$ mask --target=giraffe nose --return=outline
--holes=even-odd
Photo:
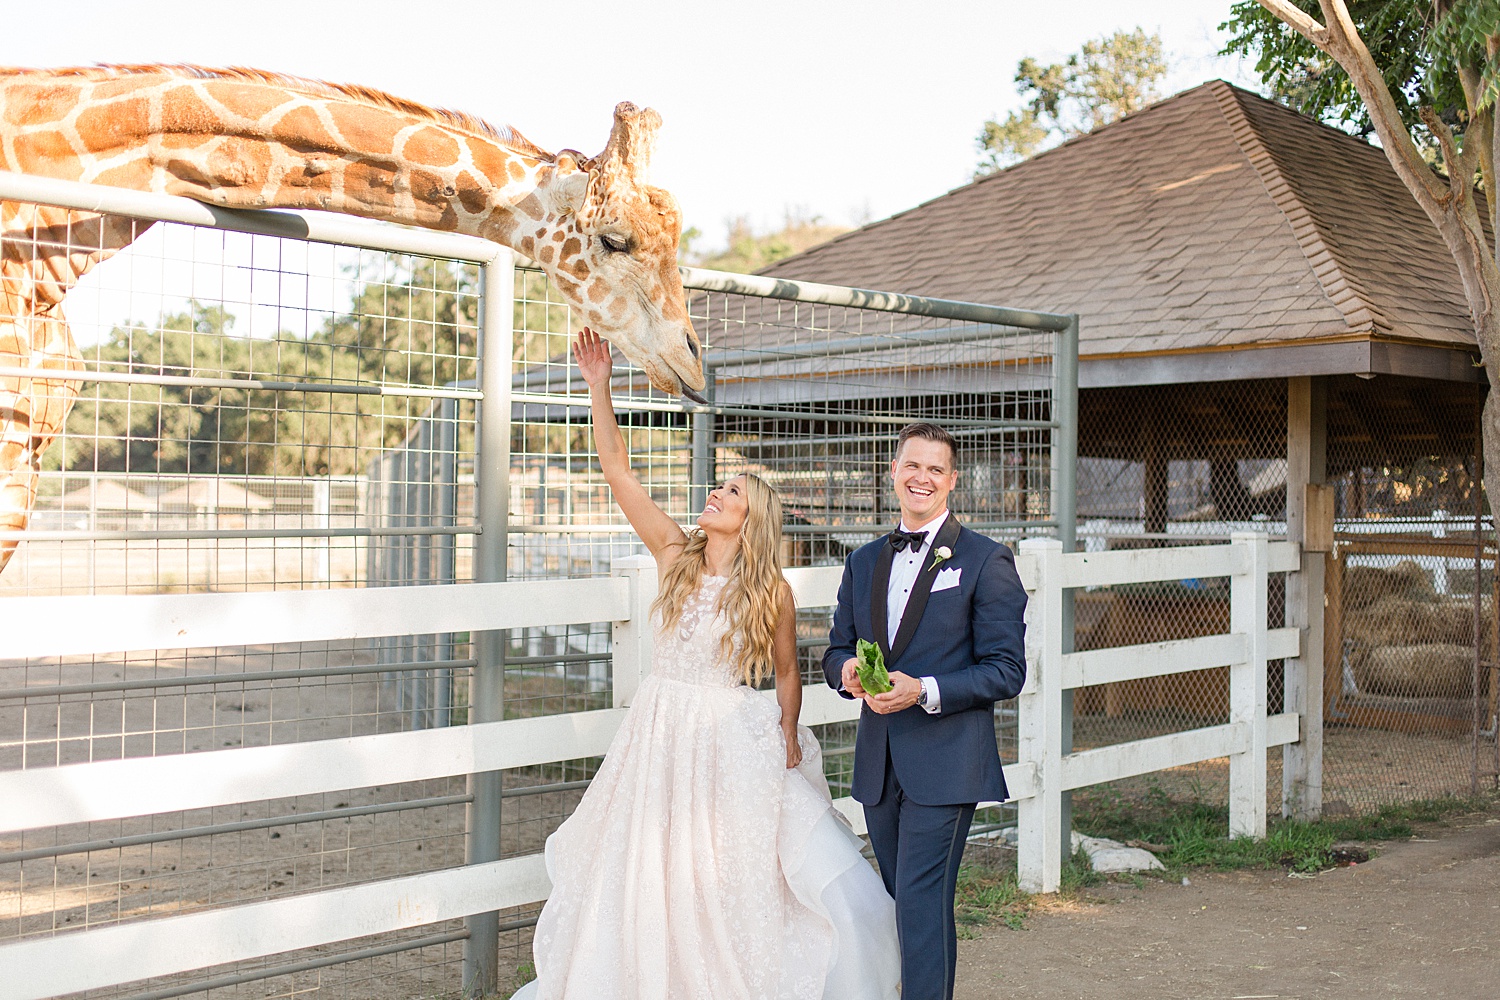
[[[700,345],[690,333],[686,338],[688,348],[694,358],[700,358]]]

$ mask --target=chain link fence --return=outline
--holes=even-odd
[[[1087,389],[1080,396],[1078,495],[1078,547],[1090,551],[1227,542],[1232,531],[1254,531],[1285,538],[1287,400],[1284,380],[1245,380],[1191,384]],[[1079,689],[1074,695],[1073,746],[1085,749],[1225,723],[1229,718],[1229,668],[1222,667]],[[1230,590],[1228,577],[1089,589],[1075,594],[1075,649],[1087,650],[1213,635],[1230,631]],[[1228,759],[1218,759],[1149,776],[1095,786],[1073,793],[1083,825],[1091,808],[1161,796],[1225,805],[1228,794]],[[1283,626],[1284,574],[1270,576],[1268,628]],[[1282,712],[1282,662],[1273,660],[1269,668],[1268,712]],[[1273,782],[1279,807],[1279,777]]]
[[[1326,561],[1323,791],[1326,813],[1363,812],[1403,801],[1461,795],[1496,786],[1495,552],[1474,449],[1479,387],[1389,376],[1372,379],[1339,376],[1326,378],[1326,464],[1321,476],[1335,495],[1335,550]],[[1237,529],[1286,536],[1288,406],[1286,379],[1086,389],[1081,395],[1078,485],[1079,546],[1089,551],[1221,540]],[[1227,668],[1079,690],[1075,697],[1074,745],[1083,748],[1227,721]],[[1079,592],[1075,606],[1076,648],[1092,649],[1225,632],[1229,618],[1227,580],[1185,580],[1170,584]],[[1079,809],[1163,799],[1225,803],[1228,762],[1212,761],[1174,772],[1079,791]],[[1285,578],[1271,577],[1268,626],[1286,622]],[[1283,664],[1273,660],[1268,681],[1269,712],[1283,710]],[[1272,754],[1267,793],[1280,807],[1281,759]]]
[[[1482,484],[1476,434],[1483,397],[1480,387],[1416,380],[1331,378],[1328,393],[1328,480],[1335,493],[1335,550],[1327,559],[1325,807],[1329,813],[1360,812],[1400,802],[1469,794],[1497,787],[1495,629],[1495,538]]]

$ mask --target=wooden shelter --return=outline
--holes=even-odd
[[[1211,81],[990,176],[775,264],[763,274],[1081,315],[1078,517],[1116,526],[1113,535],[1214,534],[1253,524],[1305,544],[1303,567],[1286,580],[1285,623],[1308,628],[1305,659],[1286,663],[1284,702],[1302,713],[1303,740],[1289,749],[1285,778],[1290,811],[1315,813],[1323,718],[1336,709],[1342,664],[1339,636],[1323,637],[1324,552],[1333,546],[1335,519],[1355,522],[1372,514],[1475,513],[1478,412],[1486,385],[1456,267],[1435,229],[1393,172],[1383,150],[1222,81]],[[1181,607],[1123,617],[1116,606],[1091,621],[1080,606],[1079,629],[1108,624],[1108,643],[1164,639],[1218,616],[1211,610],[1189,613]],[[1162,691],[1110,692],[1099,704],[1127,705],[1133,699],[1192,711],[1194,697]],[[1413,494],[1385,496],[1377,485],[1420,465],[1434,469]],[[1157,595],[1191,604],[1192,594]]]

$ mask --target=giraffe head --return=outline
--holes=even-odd
[[[677,258],[682,216],[671,194],[645,182],[651,151],[661,120],[657,112],[625,102],[616,106],[612,131],[605,150],[593,158],[565,149],[541,173],[539,191],[550,197],[557,222],[553,231],[529,252],[523,242],[519,248],[540,262],[586,323],[642,368],[656,389],[700,400],[704,383],[700,344],[686,309]]]

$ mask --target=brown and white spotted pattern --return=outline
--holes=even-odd
[[[361,87],[342,86],[242,69],[217,70],[186,66],[125,66],[51,70],[0,69],[0,170],[192,197],[222,207],[318,209],[479,236],[511,247],[541,264],[584,322],[615,344],[665,393],[694,392],[704,387],[699,342],[687,315],[676,259],[682,218],[672,195],[646,183],[645,175],[660,117],[621,102],[604,152],[590,158],[570,149],[548,154],[511,129],[497,129],[465,114],[433,109]],[[29,518],[42,454],[62,428],[79,383],[62,375],[82,365],[62,312],[63,296],[89,268],[130,243],[145,227],[140,223],[0,201],[0,365],[38,370],[38,377],[0,377],[0,529],[23,529]],[[16,545],[0,540],[0,571]]]

